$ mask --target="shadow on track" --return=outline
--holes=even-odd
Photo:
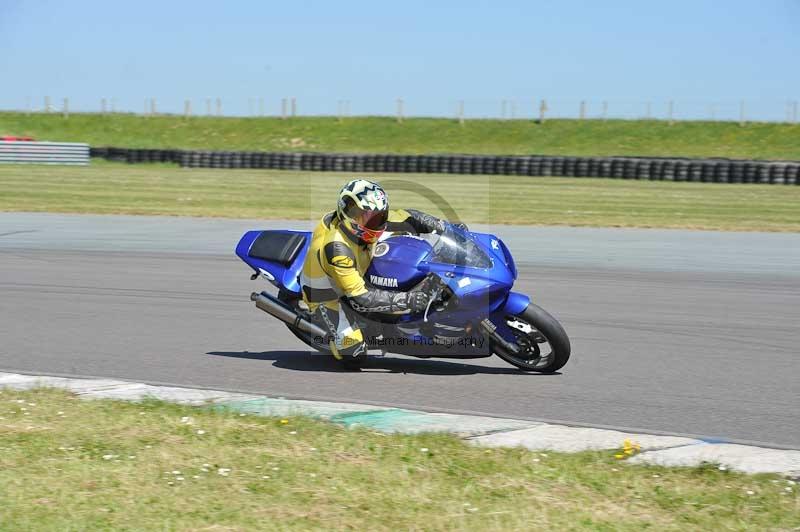
[[[376,357],[371,357],[363,369],[362,373],[374,372],[425,375],[462,375],[485,374],[500,374],[526,376],[531,375],[545,375],[537,373],[528,373],[512,368],[478,366],[459,362],[430,359],[417,359],[388,357],[384,358]],[[307,351],[267,351],[263,352],[211,351],[207,355],[256,360],[273,361],[274,367],[298,371],[333,372],[354,373],[345,368],[329,355],[318,354]],[[549,375],[560,375],[560,373],[554,373]]]

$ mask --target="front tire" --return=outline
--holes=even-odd
[[[551,315],[539,306],[531,303],[523,312],[515,316],[507,316],[507,323],[514,331],[518,341],[517,345],[525,349],[520,354],[513,354],[507,351],[499,345],[493,345],[493,352],[507,362],[524,371],[544,373],[552,373],[559,370],[569,361],[571,350],[569,338],[560,323]],[[542,355],[542,346],[546,344],[549,348],[549,352]]]

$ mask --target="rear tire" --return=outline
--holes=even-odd
[[[547,341],[551,349],[548,359],[545,364],[540,364],[544,358],[539,359],[539,363],[533,365],[530,361],[535,359],[527,359],[523,356],[511,354],[498,345],[493,345],[493,352],[502,359],[522,370],[541,373],[552,373],[559,370],[569,361],[571,350],[569,338],[561,325],[553,316],[537,305],[530,304],[523,312],[513,317],[530,325],[535,331],[528,335],[519,334],[531,338],[536,338],[535,332],[540,333]]]

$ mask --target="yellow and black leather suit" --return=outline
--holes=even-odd
[[[330,349],[336,358],[359,355],[366,352],[363,334],[358,324],[358,313],[378,313],[395,314],[409,312],[408,293],[385,290],[368,285],[364,277],[372,259],[372,246],[359,241],[349,232],[340,228],[337,214],[333,212],[326,215],[315,228],[301,274],[302,296],[310,310],[318,315],[331,333]],[[414,210],[390,210],[385,232],[408,232],[418,234],[444,230],[445,222],[433,216]]]

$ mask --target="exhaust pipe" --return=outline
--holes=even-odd
[[[259,293],[253,292],[249,298],[255,302],[256,307],[286,323],[307,333],[324,338],[330,334],[322,328],[301,316],[286,304],[274,297],[264,292]]]

